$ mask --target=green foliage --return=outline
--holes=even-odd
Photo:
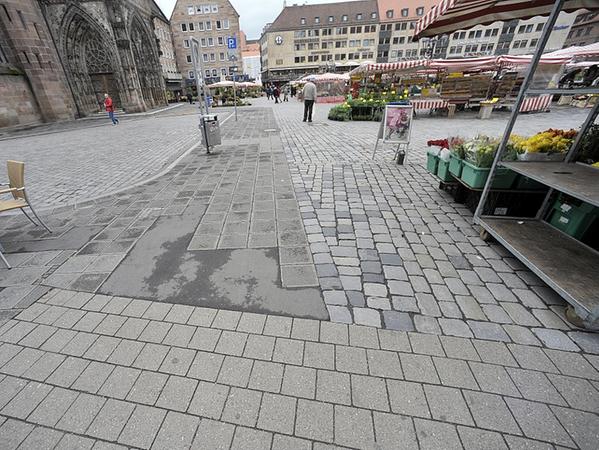
[[[582,140],[579,154],[577,160],[588,164],[592,164],[599,161],[599,125],[592,125],[589,130]]]
[[[347,121],[351,120],[352,109],[344,103],[344,104],[334,106],[329,112],[328,119],[336,121]]]

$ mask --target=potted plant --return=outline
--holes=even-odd
[[[468,186],[474,189],[482,189],[486,183],[499,143],[498,139],[493,139],[486,136],[480,136],[464,144],[466,152],[460,179]],[[498,168],[495,173],[492,187],[496,189],[509,189],[512,185],[517,177],[516,173],[506,168]]]
[[[515,140],[514,146],[517,152],[517,158],[521,161],[563,161],[567,152],[571,145],[573,140],[577,133],[576,130],[563,130],[549,129],[528,138],[519,139]]]
[[[463,164],[463,161],[465,157],[465,151],[464,144],[466,143],[464,139],[460,137],[451,137],[449,140],[450,157],[449,166],[449,172],[454,176],[458,178],[461,176]]]

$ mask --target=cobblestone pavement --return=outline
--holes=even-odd
[[[48,128],[47,133],[38,134],[38,130],[31,130],[32,135],[0,141],[0,160],[13,159],[26,162],[26,178],[29,196],[38,208],[71,204],[100,196],[133,185],[158,173],[200,139],[196,109],[190,106],[184,106],[148,117],[124,118],[117,127],[107,121],[77,122],[70,124],[59,124]],[[53,132],[56,128],[62,132]]]
[[[0,238],[15,269],[0,269],[0,437],[3,448],[312,449],[478,449],[595,448],[599,439],[599,335],[571,328],[563,319],[564,302],[499,246],[480,241],[468,210],[439,189],[423,167],[426,139],[446,136],[453,129],[496,132],[499,122],[420,117],[415,123],[413,152],[406,167],[390,163],[392,149],[383,149],[374,161],[370,159],[377,124],[325,122],[325,107],[319,104],[314,125],[300,122],[300,104],[240,110],[240,122],[228,121],[223,127],[224,146],[212,157],[191,151],[166,175],[117,195],[44,213],[55,234],[47,235],[18,216],[0,217]],[[316,309],[315,289],[288,289],[276,280],[275,303],[286,304],[287,312],[250,313],[260,299],[257,271],[275,261],[274,267],[314,266],[331,321],[300,318],[294,307]],[[229,216],[248,211],[249,239],[234,249],[187,250],[208,214],[221,215],[220,243]],[[234,265],[244,258],[233,252],[265,252],[229,277],[198,286],[195,278],[209,260],[227,259]],[[265,258],[270,249],[251,245],[252,223],[274,215],[279,255]],[[551,126],[575,126],[579,111],[559,110],[552,114],[530,116],[524,125],[533,131]],[[287,251],[282,236],[300,224],[310,251]],[[160,287],[151,296],[104,292],[107,284],[125,291],[142,283]],[[239,304],[209,297],[205,293],[222,287],[233,298],[244,285]],[[272,198],[256,200],[267,181],[272,174]],[[284,212],[298,208],[301,216],[279,220],[279,201]],[[287,176],[281,157],[284,150],[290,170]],[[296,194],[289,198],[289,176]],[[155,278],[157,273],[166,279],[161,286]],[[276,181],[287,189],[277,192]]]

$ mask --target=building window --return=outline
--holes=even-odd
[[[230,23],[229,19],[223,19],[222,22],[223,29],[229,29],[230,27]]]
[[[370,16],[372,18],[370,19],[375,19],[377,18],[377,14],[376,12],[372,12]]]
[[[222,76],[226,76],[227,74],[227,69],[225,68],[221,68],[221,74]]]
[[[358,13],[356,16],[356,20],[362,20],[363,17],[361,13]]]
[[[303,25],[307,24],[306,23],[306,19],[305,18],[301,18],[300,20],[300,24]]]
[[[206,21],[205,24],[205,28],[207,31],[211,31],[212,29],[212,22],[210,21]]]
[[[492,34],[490,34],[494,37],[498,35],[499,30],[498,28],[494,28],[492,31]]]
[[[190,32],[193,32],[194,30],[194,23],[189,23],[188,27]]]
[[[188,55],[187,54],[186,59],[188,63],[192,63],[192,57],[191,55]]]
[[[276,65],[283,65],[283,59],[277,59],[276,61]]]
[[[219,57],[220,61],[224,61],[225,59],[225,54],[224,52],[220,52]]]
[[[482,30],[477,30],[475,34],[475,37],[478,38],[482,37]]]
[[[191,70],[188,73],[188,78],[190,79],[194,79],[195,77],[195,72]]]
[[[223,46],[224,44],[224,38],[223,36],[219,36],[217,39],[218,44],[219,46]]]
[[[187,39],[186,38],[183,42],[184,46],[184,48],[190,48],[190,41]]]
[[[222,29],[222,25],[220,20],[216,20],[215,23],[216,30],[220,30]]]
[[[196,9],[196,14],[203,14],[203,10],[202,6],[198,6]]]
[[[337,27],[336,34],[338,35],[342,35],[347,34],[347,27],[339,27],[338,29]]]
[[[419,7],[417,8],[416,9],[416,15],[419,16],[423,16],[424,14],[424,7]]]
[[[536,28],[536,31],[539,32],[543,30],[545,23],[539,23]]]
[[[211,9],[212,13],[218,13],[219,9],[218,10],[218,5],[211,5]]]
[[[200,43],[201,47],[205,47],[207,46],[207,42],[206,38],[201,38]]]
[[[204,31],[204,22],[199,22],[198,25],[198,30],[200,31]]]
[[[212,69],[212,75],[213,77],[217,77],[218,75],[218,73],[217,69]]]
[[[216,55],[213,53],[211,53],[210,56],[210,60],[211,62],[215,62],[216,60]]]
[[[536,47],[538,42],[538,39],[532,39],[530,43],[530,47]]]
[[[210,5],[204,5],[203,10],[205,15],[206,14],[210,14],[211,10]]]
[[[349,21],[348,20],[348,16],[347,15],[343,15],[342,17],[342,21],[345,22]]]
[[[209,55],[205,53],[202,56],[204,57],[202,58],[204,62],[208,62],[209,60]]]
[[[474,29],[472,32],[471,30],[468,34],[468,38],[470,39],[474,38],[475,34],[475,33]]]
[[[193,6],[189,6],[187,7],[188,13],[188,15],[194,15],[195,13],[195,7]]]
[[[314,22],[318,24],[319,22],[320,24],[320,17],[315,17],[314,20]]]
[[[183,23],[181,25],[181,31],[183,32],[187,32],[187,24]]]
[[[403,17],[408,17],[409,13],[409,8],[403,8],[401,11],[402,18]]]
[[[334,22],[334,16],[328,16],[328,22]]]

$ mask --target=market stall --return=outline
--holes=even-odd
[[[599,2],[591,0],[538,0],[534,2],[514,2],[510,0],[444,0],[419,21],[415,29],[415,38],[435,35],[487,24],[500,20],[524,19],[540,15],[549,15],[535,53],[531,60],[502,138],[496,142],[460,143],[454,147],[462,149],[462,173],[459,178],[463,182],[465,168],[478,167],[467,160],[468,145],[474,145],[476,149],[473,154],[479,157],[480,169],[485,169],[484,183],[475,213],[475,220],[482,228],[481,237],[493,237],[568,302],[567,318],[576,325],[594,329],[599,327],[599,195],[599,129],[594,123],[599,113],[599,104],[595,104],[579,130],[547,130],[530,137],[513,138],[512,131],[520,110],[527,97],[571,93],[572,89],[549,88],[545,89],[534,87],[534,77],[542,54],[560,11],[575,11],[581,8],[599,10]],[[500,182],[513,186],[513,176],[543,190],[540,204],[530,203],[525,215],[514,210],[506,214],[506,208],[497,208],[492,204]],[[595,87],[582,87],[575,91],[580,94],[596,93]],[[450,155],[448,166],[453,162]]]
[[[341,74],[333,73],[325,73],[321,74],[312,74],[304,77],[299,81],[304,83],[311,80],[317,87],[318,103],[340,103],[344,101],[349,89],[348,84],[350,80],[350,77],[348,73]]]

